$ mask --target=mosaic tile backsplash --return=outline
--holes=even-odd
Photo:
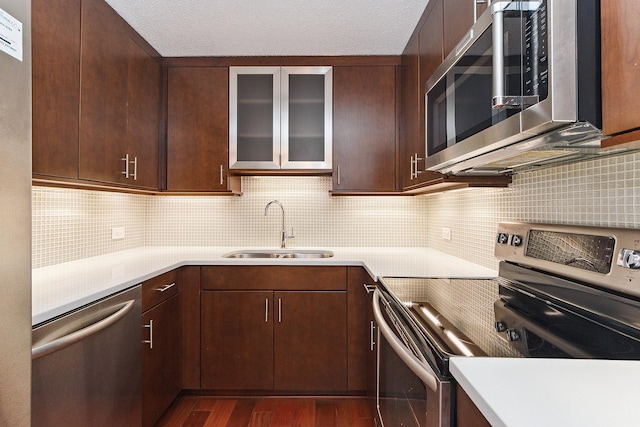
[[[517,174],[508,189],[474,189],[428,196],[406,197],[331,197],[328,192],[332,184],[329,177],[243,177],[243,197],[197,196],[147,196],[42,187],[33,187],[33,268],[148,245],[278,246],[282,212],[273,205],[265,218],[263,209],[268,201],[278,198],[285,206],[287,228],[293,227],[296,237],[288,243],[293,247],[314,246],[428,246],[491,268],[496,268],[497,264],[493,256],[493,240],[497,223],[508,220],[633,228],[640,228],[640,154],[630,154]],[[125,227],[125,240],[111,240],[112,227]],[[442,227],[451,228],[451,240],[442,239]]]

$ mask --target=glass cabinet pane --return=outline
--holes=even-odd
[[[331,169],[332,123],[332,67],[283,67],[282,72],[282,168],[293,169]]]
[[[273,156],[273,106],[274,102],[273,85],[273,75],[255,74],[257,75],[238,75],[237,106],[237,161],[271,161]]]

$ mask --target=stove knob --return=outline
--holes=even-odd
[[[623,249],[621,254],[622,258],[622,266],[626,268],[633,269],[640,269],[640,252],[635,250],[629,249]]]
[[[520,340],[520,334],[517,330],[513,329],[510,329],[506,331],[506,336],[508,341],[512,342]]]
[[[509,236],[508,234],[504,233],[498,233],[497,239],[497,243],[501,244],[505,244],[508,242]]]
[[[502,321],[496,321],[494,324],[494,328],[496,332],[500,333],[506,331],[507,329],[507,325]]]
[[[522,237],[518,235],[513,235],[511,241],[511,245],[514,246],[521,246],[522,242]]]

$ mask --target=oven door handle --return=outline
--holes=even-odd
[[[437,392],[438,388],[438,379],[433,370],[430,366],[425,364],[415,357],[411,352],[396,336],[384,319],[380,307],[380,291],[376,289],[373,298],[373,306],[374,318],[378,325],[380,331],[386,339],[395,352],[419,379],[433,392]]]

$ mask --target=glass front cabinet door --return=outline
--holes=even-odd
[[[230,67],[229,155],[231,169],[239,170],[266,169],[299,169],[332,170],[332,67]]]

